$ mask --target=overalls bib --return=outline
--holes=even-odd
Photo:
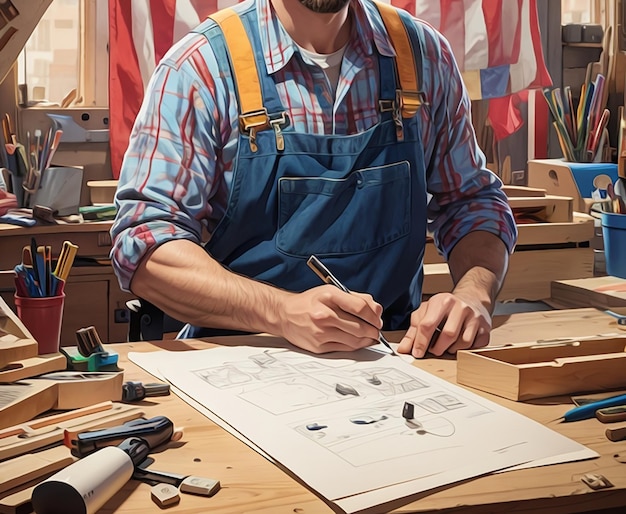
[[[398,63],[392,58],[379,55],[381,120],[366,132],[350,135],[318,135],[295,132],[290,126],[272,78],[266,73],[259,37],[255,4],[242,13],[217,13],[219,24],[210,28],[204,33],[225,63],[229,63],[237,87],[240,117],[240,133],[227,209],[205,247],[210,255],[232,271],[297,293],[322,284],[320,279],[305,263],[313,253],[351,290],[370,293],[384,308],[383,318],[385,330],[407,328],[411,312],[421,304],[422,265],[426,232],[426,187],[424,158],[416,112],[422,93],[407,91],[403,101],[397,77],[413,73],[415,83],[421,55],[417,30],[411,21],[401,21],[406,14],[384,5],[378,7],[391,34],[390,24],[402,32],[405,25],[410,35],[399,43],[392,38],[399,59],[410,62]],[[188,326],[179,337],[201,337],[213,334],[210,329]],[[254,60],[257,66],[259,87],[250,78],[242,79],[238,74],[248,74]],[[254,105],[254,94],[263,105]]]

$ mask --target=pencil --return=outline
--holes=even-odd
[[[333,285],[345,292],[350,294],[350,290],[341,283],[315,255],[311,255],[307,261],[307,265],[321,278],[323,282]],[[380,330],[378,341],[385,346],[386,346],[392,355],[397,355]]]

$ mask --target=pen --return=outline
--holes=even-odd
[[[307,265],[321,278],[323,282],[333,285],[345,292],[350,294],[350,290],[343,285],[315,255],[311,255],[307,261]],[[385,346],[386,346],[392,355],[397,355],[390,344],[379,330],[379,336],[378,341]]]
[[[620,395],[589,403],[571,409],[563,415],[563,420],[566,422],[573,421],[577,421],[590,418],[595,417],[597,410],[620,405],[626,405],[626,394]]]

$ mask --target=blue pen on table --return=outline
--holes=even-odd
[[[350,290],[341,283],[315,255],[311,255],[307,261],[307,265],[321,278],[323,282],[333,285],[345,292],[350,294]],[[396,355],[396,353],[391,346],[382,333],[379,330],[379,336],[378,341],[385,346],[391,355]]]
[[[566,422],[583,420],[595,417],[596,413],[599,409],[623,405],[626,405],[626,394],[622,394],[594,402],[584,404],[571,409],[564,414],[562,419]]]

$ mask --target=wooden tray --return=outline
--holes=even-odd
[[[457,382],[461,384],[517,401],[576,393],[600,392],[626,388],[626,336],[606,336],[537,343],[528,343],[459,351],[457,355]]]

